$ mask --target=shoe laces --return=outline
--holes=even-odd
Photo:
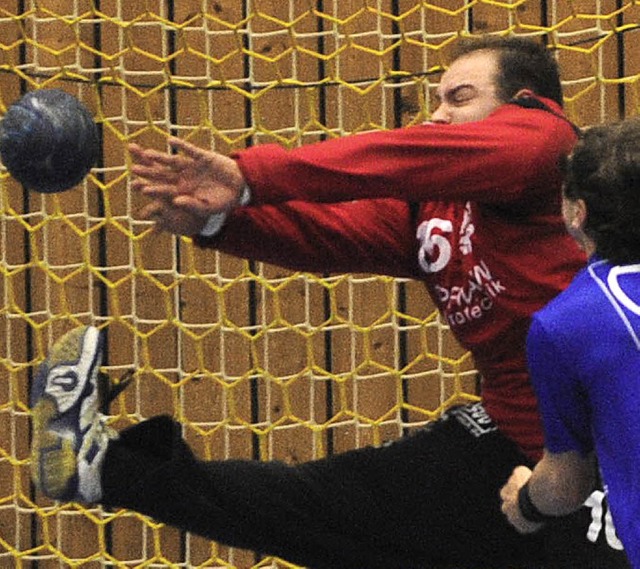
[[[134,370],[127,370],[117,381],[112,380],[110,376],[99,369],[97,377],[98,397],[101,407],[108,408],[111,402],[117,398],[132,382],[134,375]]]

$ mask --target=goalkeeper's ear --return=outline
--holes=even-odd
[[[582,232],[586,222],[588,213],[586,204],[583,199],[578,199],[574,200],[564,197],[564,204],[563,213],[567,227],[572,234],[575,232]]]
[[[582,199],[570,199],[563,195],[562,212],[566,228],[569,233],[577,242],[582,249],[586,252],[588,256],[595,252],[595,243],[587,234],[584,229],[587,221],[588,213],[586,202]]]

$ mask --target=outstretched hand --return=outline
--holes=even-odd
[[[205,150],[178,138],[170,138],[169,143],[179,153],[171,154],[143,148],[136,144],[130,144],[129,149],[133,162],[131,170],[135,177],[132,183],[132,188],[152,200],[140,212],[140,218],[154,220],[159,229],[182,235],[192,235],[198,233],[204,226],[211,215],[228,212],[238,205],[245,181],[235,161],[231,158],[209,150]]]

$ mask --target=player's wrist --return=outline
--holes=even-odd
[[[226,220],[227,216],[226,212],[221,212],[210,215],[202,229],[200,230],[199,235],[203,237],[212,237],[218,234],[221,230]],[[251,199],[251,191],[248,185],[245,183],[240,193],[238,206],[243,206],[248,205]]]
[[[529,481],[527,481],[520,489],[518,493],[518,506],[522,517],[527,521],[533,523],[545,523],[554,518],[555,516],[543,513],[534,503],[531,498]]]
[[[211,214],[203,227],[198,234],[203,237],[212,237],[218,234],[222,228],[226,219],[226,213]]]

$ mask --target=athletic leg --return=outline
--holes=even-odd
[[[232,460],[217,462],[205,462],[196,459],[180,437],[180,426],[167,417],[156,417],[123,432],[119,440],[110,444],[103,468],[103,504],[136,510],[171,525],[223,543],[281,557],[302,565],[316,568],[369,567],[416,567],[401,560],[387,557],[388,553],[378,547],[372,536],[359,536],[359,522],[349,510],[348,493],[337,488],[333,495],[344,496],[345,503],[326,504],[330,496],[323,496],[323,484],[302,468],[286,466],[282,463]],[[162,440],[171,444],[157,452]],[[363,493],[359,498],[372,509]],[[342,528],[352,522],[353,526],[346,532]]]
[[[459,567],[474,569],[531,568],[541,549],[539,536],[519,536],[500,513],[498,490],[523,456],[491,423],[480,405],[456,409],[416,434],[379,448],[366,448],[295,466],[275,462],[237,461],[204,462],[196,459],[181,438],[179,425],[164,416],[146,421],[116,436],[106,426],[100,410],[114,392],[101,388],[100,361],[103,347],[96,329],[85,326],[62,337],[39,372],[32,392],[34,434],[32,461],[34,480],[41,491],[55,499],[95,502],[137,510],[169,524],[229,544],[279,556],[313,568],[366,568]]]
[[[463,567],[467,568],[540,567],[541,536],[521,536],[510,527],[500,512],[498,490],[513,468],[524,457],[495,429],[476,437],[451,414],[414,435],[380,448],[367,448],[295,466],[274,462],[236,461],[198,461],[179,436],[180,426],[167,418],[156,418],[122,432],[119,440],[110,443],[103,470],[103,503],[139,511],[166,523],[227,544],[279,556],[296,563],[315,568],[359,568]]]

